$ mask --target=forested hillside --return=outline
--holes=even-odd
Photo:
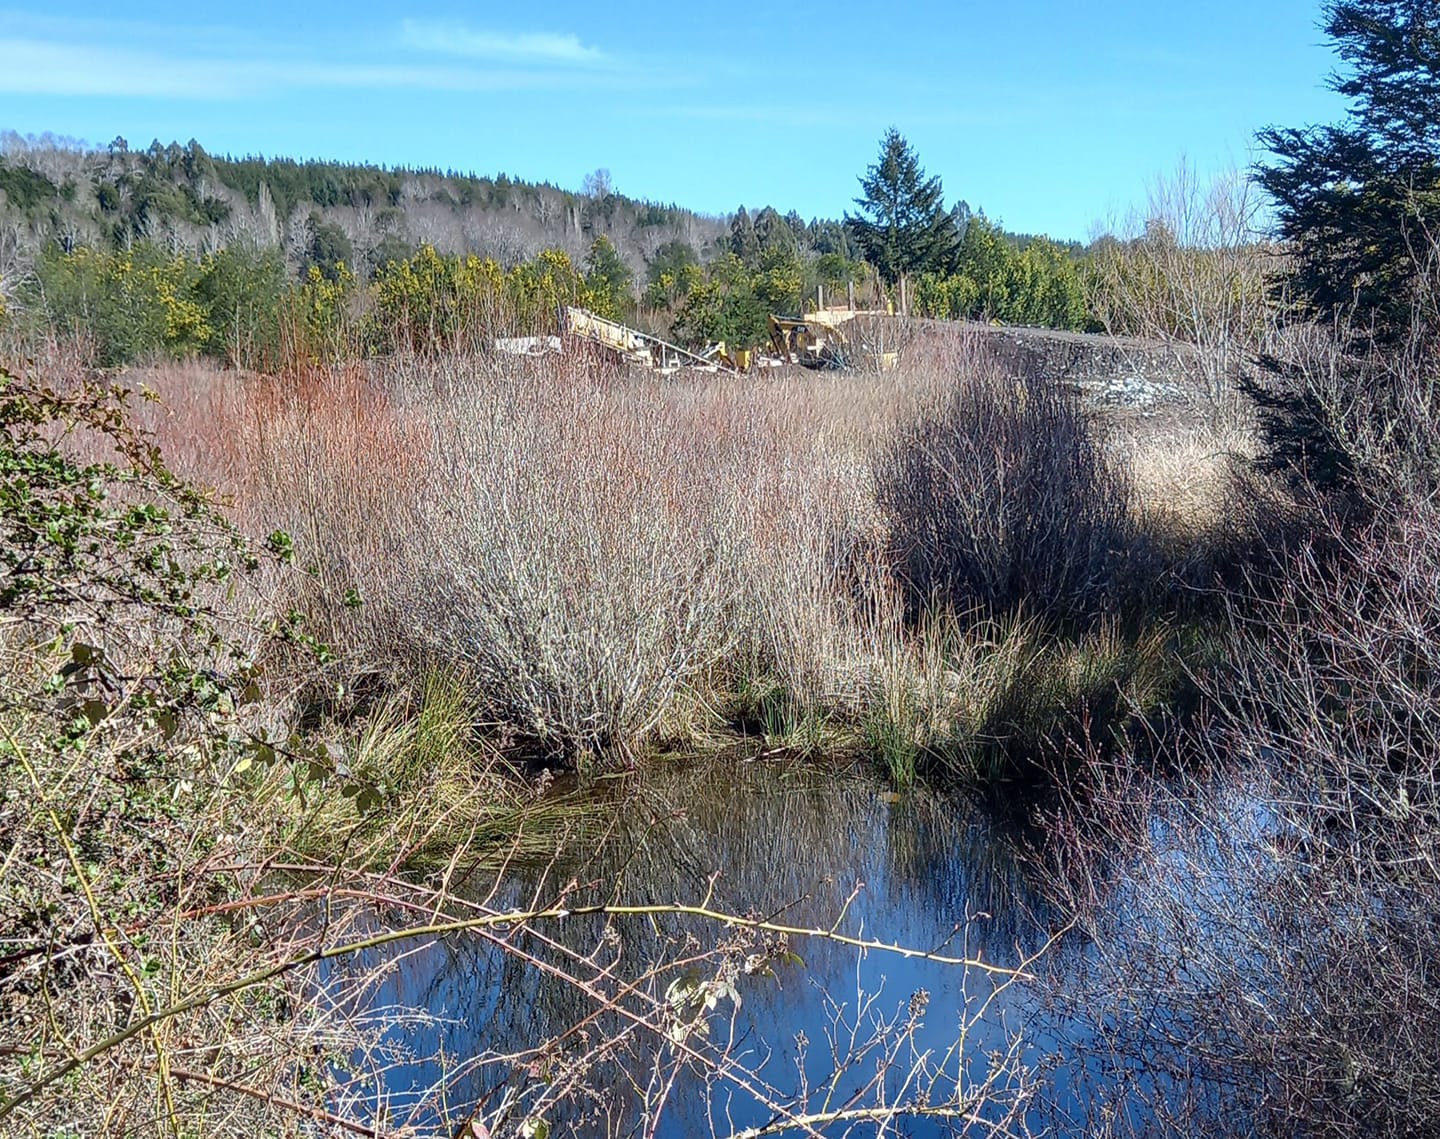
[[[630,264],[642,266],[668,241],[681,240],[703,252],[728,231],[726,221],[616,193],[603,170],[587,178],[582,193],[513,179],[502,173],[489,177],[434,170],[392,170],[375,166],[280,158],[214,156],[195,141],[132,150],[122,138],[99,150],[47,136],[26,139],[12,132],[0,137],[0,279],[13,278],[46,243],[115,249],[146,240],[172,251],[204,252],[242,240],[282,249],[293,268],[317,257],[343,258],[363,275],[428,243],[443,253],[472,253],[511,265],[550,247],[581,257],[596,236],[605,235]]]
[[[771,206],[715,217],[618,193],[604,169],[586,175],[578,191],[497,176],[282,158],[214,156],[195,141],[133,149],[119,137],[103,149],[53,137],[0,134],[0,325],[30,340],[60,335],[103,364],[202,354],[264,369],[292,349],[313,357],[425,345],[445,349],[507,335],[552,333],[557,304],[579,304],[696,348],[719,341],[744,348],[767,340],[769,314],[798,315],[818,300],[845,300],[935,318],[1193,339],[1191,313],[1264,293],[1246,218],[1223,234],[1193,234],[1167,219],[1188,213],[1167,202],[1134,220],[1133,236],[1083,244],[1008,232],[998,219],[947,195],[903,137],[892,129],[860,183],[857,216],[808,220]],[[1198,295],[1174,296],[1164,281],[1186,280]],[[1184,274],[1154,272],[1178,258],[1190,267]]]

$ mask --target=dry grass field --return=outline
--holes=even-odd
[[[1185,605],[1172,578],[1209,557],[1226,530],[1230,456],[1245,445],[1238,432],[1220,436],[1180,405],[1117,427],[1104,412],[1083,413],[1056,448],[1094,447],[1115,476],[1105,491],[1130,521],[1104,537],[1103,561],[1084,613],[1058,641],[1044,618],[1049,598],[1017,598],[1022,563],[1070,556],[1057,520],[1018,543],[1043,497],[1068,518],[1084,493],[1059,450],[1041,456],[1028,439],[1025,377],[1007,375],[971,336],[919,340],[898,372],[883,375],[786,370],[754,376],[624,374],[570,360],[407,359],[278,378],[220,372],[198,365],[131,372],[126,380],[159,396],[144,412],[176,468],[231,495],[236,520],[258,538],[280,528],[293,535],[303,569],[283,587],[321,636],[344,648],[353,691],[414,686],[437,669],[462,677],[475,723],[509,753],[562,766],[628,764],[655,746],[697,746],[743,727],[789,749],[870,750],[908,779],[918,763],[956,773],[974,762],[1018,676],[1053,670],[1069,677],[1053,695],[1064,706],[1133,669],[1115,657]],[[876,496],[914,424],[943,419],[948,400],[973,387],[991,410],[943,429],[967,440],[964,463],[939,455],[950,501],[975,499],[974,545],[1014,551],[917,625],[890,517]],[[1154,612],[1134,621],[1137,596]]]

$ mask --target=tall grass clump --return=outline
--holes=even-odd
[[[1065,622],[1084,622],[1115,608],[1132,534],[1125,468],[1108,455],[1097,430],[1070,393],[1053,381],[1033,375],[1007,376],[988,366],[956,375],[953,389],[901,431],[875,462],[876,503],[887,525],[890,555],[912,620],[935,608],[996,614],[1020,610]]]
[[[737,673],[767,672],[818,697],[853,683],[832,681],[826,647],[838,639],[853,647],[859,633],[832,634],[830,625],[851,606],[830,575],[859,513],[860,441],[829,438],[852,428],[815,421],[830,393],[812,379],[797,385],[793,412],[774,394],[722,379],[692,388],[649,377],[619,377],[569,361],[528,365],[456,357],[395,360],[383,371],[256,383],[240,393],[216,389],[209,400],[256,459],[243,471],[242,509],[258,532],[283,524],[305,541],[308,577],[298,580],[296,602],[328,636],[353,648],[356,666],[405,685],[437,668],[465,676],[475,724],[509,751],[562,765],[631,762],[642,748],[691,731],[697,717],[723,717]],[[184,409],[183,417],[206,419],[204,402]]]

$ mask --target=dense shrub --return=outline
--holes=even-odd
[[[718,341],[740,348],[753,348],[765,342],[769,333],[769,308],[765,300],[757,291],[757,281],[735,257],[727,254],[712,267],[709,280],[691,286],[673,321],[671,332],[676,339],[697,348]]]
[[[336,265],[333,275],[327,275],[317,266],[311,265],[300,285],[289,294],[285,326],[291,338],[289,346],[294,356],[308,362],[341,362],[357,358],[361,354],[359,308],[362,295],[355,275],[344,262]]]
[[[674,416],[650,405],[637,415],[623,395],[601,394],[572,369],[518,379],[471,363],[412,366],[406,362],[386,382],[426,401],[438,423],[429,426],[401,416],[388,427],[380,414],[360,446],[384,451],[412,485],[390,484],[395,500],[371,503],[357,518],[377,556],[363,619],[372,623],[377,651],[401,669],[432,661],[458,663],[473,686],[480,715],[521,751],[557,763],[615,762],[673,722],[681,691],[723,656],[735,633],[730,601],[738,575],[739,544],[730,525],[717,524],[712,502],[675,484],[701,478]],[[374,460],[355,462],[354,475],[387,484],[389,471]],[[353,544],[338,526],[334,563],[357,565]],[[353,427],[335,423],[331,456],[347,445]]]
[[[589,307],[589,288],[579,268],[561,250],[545,250],[530,261],[507,269],[494,259],[443,255],[427,244],[409,260],[389,263],[377,273],[372,292],[371,337],[374,347],[383,352],[399,348],[420,353],[453,351],[483,347],[495,336],[554,333],[559,305],[576,304]]]
[[[31,279],[21,290],[21,302],[50,332],[91,344],[99,363],[109,366],[199,354],[212,355],[234,365],[261,367],[277,362],[281,346],[282,315],[287,288],[281,252],[238,243],[196,259],[166,251],[151,243],[138,243],[125,251],[113,253],[85,247],[67,250],[52,245],[39,257]]]
[[[998,611],[1017,609],[1069,619],[1092,617],[1110,605],[1118,560],[1129,536],[1127,477],[1106,454],[1093,426],[1070,394],[1051,381],[1032,376],[1013,379],[987,369],[963,375],[951,394],[900,433],[875,467],[877,501],[888,525],[890,553],[913,616],[933,606]]]
[[[1383,508],[1360,533],[1338,523],[1327,539],[1345,546],[1343,559],[1304,548],[1277,566],[1278,581],[1236,610],[1231,660],[1207,681],[1209,713],[1202,729],[1182,733],[1174,754],[1216,777],[1156,785],[1142,763],[1095,764],[1078,826],[1058,826],[1051,845],[1065,861],[1058,897],[1093,944],[1085,971],[1056,995],[1065,1007],[1104,1027],[1105,1060],[1141,1071],[1181,1071],[1201,1057],[1209,1077],[1228,1090],[1224,1109],[1254,1134],[1365,1136],[1430,1134],[1440,1105],[1440,871],[1434,856],[1440,828],[1440,517],[1432,501]],[[1214,1121],[1188,1120],[1179,1133],[1213,1133]]]
[[[211,852],[229,844],[241,862],[260,817],[237,776],[258,757],[258,719],[246,711],[263,684],[254,648],[268,632],[266,619],[246,608],[263,565],[260,553],[223,518],[209,494],[171,474],[148,437],[135,430],[126,393],[87,380],[70,381],[63,391],[0,370],[0,846],[9,851],[0,879],[0,940],[7,962],[0,974],[0,1128],[7,1134],[46,1134],[57,1120],[94,1119],[84,1127],[96,1134],[139,1131],[142,1120],[206,1118],[203,1099],[176,1089],[163,1068],[167,1034],[208,1041],[218,1058],[231,1037],[266,1031],[278,992],[228,1005],[222,1028],[205,1015],[156,1014],[179,997],[240,976],[270,952],[285,953],[265,935],[238,945],[226,921],[206,920],[204,905],[239,884],[218,873],[197,890]],[[72,1047],[58,1054],[48,1044],[59,1025]],[[154,1030],[141,1036],[134,1026],[154,1015]],[[109,1117],[88,1115],[96,1103],[108,1104]],[[87,461],[85,451],[106,454],[109,461]]]
[[[915,282],[913,309],[917,315],[945,319],[998,320],[1002,323],[1075,330],[1085,327],[1087,316],[1086,294],[1077,265],[1062,247],[1044,238],[1032,239],[1022,248],[982,214],[970,219],[952,273],[924,273]]]
[[[281,352],[282,315],[288,286],[283,256],[278,249],[235,244],[207,255],[201,260],[193,297],[205,309],[207,334],[201,347],[208,354],[221,358],[231,365],[261,368],[277,364]]]
[[[55,246],[48,247],[37,262],[27,298],[56,333],[93,340],[100,364],[116,365],[154,357],[180,357],[204,346],[211,334],[204,308],[193,295],[200,267],[188,258],[169,254],[153,245],[141,243],[124,252],[112,253],[81,247],[69,253]]]
[[[1346,332],[1313,326],[1288,330],[1276,352],[1259,358],[1259,366],[1243,373],[1240,386],[1255,403],[1261,448],[1258,464],[1267,474],[1278,475],[1303,494],[1320,494],[1336,504],[1344,500],[1363,517],[1374,504],[1428,494],[1436,484],[1440,442],[1440,378],[1434,341],[1418,327],[1410,342],[1397,349],[1357,346]],[[1417,320],[1434,320],[1435,309],[1417,313]]]

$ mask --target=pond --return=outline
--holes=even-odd
[[[529,1120],[532,1134],[725,1136],[811,1118],[815,1134],[877,1133],[922,1136],[957,1134],[969,1123],[1070,1134],[1095,1107],[1095,1087],[1121,1078],[1099,1061],[1089,1025],[1056,1012],[1041,987],[983,967],[1016,968],[1042,953],[1032,970],[1053,976],[1086,952],[1029,884],[1017,841],[958,800],[917,792],[900,797],[867,774],[786,762],[696,763],[673,764],[596,789],[615,823],[544,864],[515,867],[474,889],[476,901],[498,910],[609,903],[660,910],[638,914],[574,914],[503,931],[504,938],[464,936],[399,946],[363,996],[370,1010],[426,1009],[385,1029],[386,1061],[358,1062],[352,1115],[449,1135],[471,1115],[499,1134]],[[702,904],[710,911],[765,920],[770,930],[741,929],[667,907]],[[374,956],[350,962],[329,976],[333,988],[383,962]],[[859,947],[842,938],[905,947],[929,957]],[[837,937],[776,934],[777,926],[830,930]],[[902,1105],[915,1109],[886,1123],[887,1113]]]

